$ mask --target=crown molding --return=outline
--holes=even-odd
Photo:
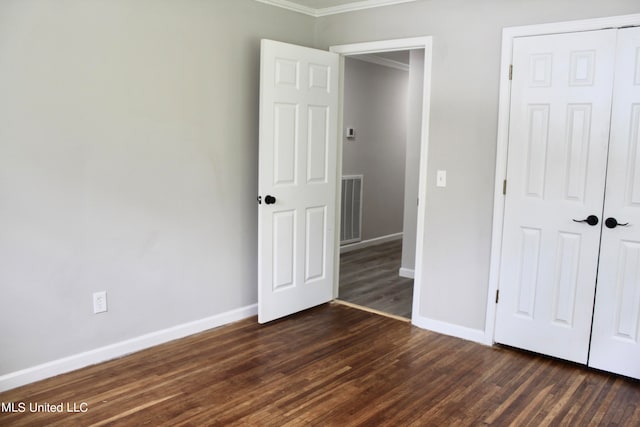
[[[406,72],[408,72],[410,68],[408,64],[382,57],[372,54],[366,54],[362,55],[358,55],[350,56],[350,58],[367,62],[395,69]]]
[[[303,6],[293,2],[286,0],[255,0],[255,1],[278,7],[296,12],[315,17],[318,17],[317,10],[309,7]]]
[[[317,16],[319,17],[361,10],[386,6],[390,6],[398,4],[417,1],[415,0],[363,0],[344,5],[317,9]]]
[[[388,6],[415,1],[417,0],[365,0],[353,2],[345,5],[322,8],[313,8],[301,5],[289,0],[256,0],[256,1],[289,10],[315,17],[320,17],[337,14],[379,7]]]

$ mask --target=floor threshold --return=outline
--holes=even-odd
[[[356,309],[364,311],[383,316],[397,320],[409,323],[411,322],[411,319],[401,316],[396,315],[378,310],[368,307],[356,304],[342,300],[338,299],[334,299],[332,302],[336,304],[347,306]]]

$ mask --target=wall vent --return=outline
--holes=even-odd
[[[342,245],[361,241],[362,205],[362,189],[363,175],[349,175],[342,177],[342,189],[341,220],[340,243]]]

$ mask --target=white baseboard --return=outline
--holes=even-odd
[[[253,316],[257,314],[257,303],[213,316],[161,330],[92,350],[42,364],[0,376],[0,392],[75,370],[91,365],[103,362],[171,341]]]
[[[392,234],[371,239],[365,240],[355,243],[345,245],[340,247],[340,254],[355,250],[364,248],[396,240],[401,240],[403,236],[402,232]]]
[[[401,268],[399,270],[399,276],[401,277],[413,279],[415,278],[415,269]]]
[[[485,331],[470,328],[441,321],[418,316],[412,316],[412,324],[418,327],[439,333],[487,345],[485,335]]]

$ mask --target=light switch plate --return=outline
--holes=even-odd
[[[439,187],[446,187],[446,170],[438,170],[437,173],[436,182],[436,186]]]

